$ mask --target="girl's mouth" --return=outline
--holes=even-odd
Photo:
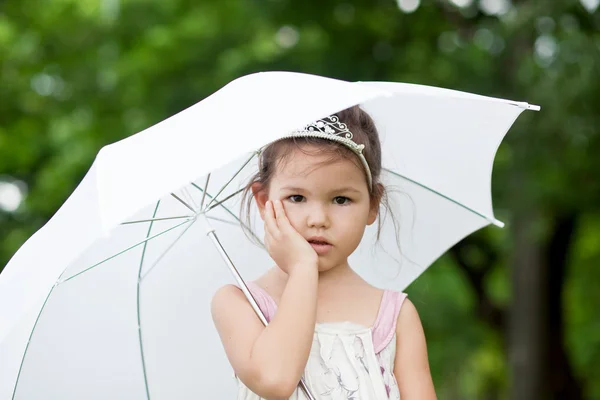
[[[308,241],[309,243],[318,255],[324,255],[328,252],[329,252],[332,247],[332,245],[326,241],[321,239],[309,239]]]

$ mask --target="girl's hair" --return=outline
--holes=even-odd
[[[250,212],[253,198],[252,187],[255,183],[259,183],[263,190],[269,190],[269,184],[278,166],[285,162],[296,149],[306,154],[322,154],[330,156],[323,163],[329,163],[344,159],[352,160],[364,172],[364,167],[355,153],[345,145],[325,139],[307,137],[298,137],[279,140],[265,147],[260,153],[258,163],[258,172],[252,176],[243,191],[240,221],[247,221],[242,226],[246,234],[256,242],[257,238],[250,229],[251,223]],[[387,189],[380,181],[382,169],[382,154],[379,136],[374,122],[370,116],[357,105],[335,113],[341,123],[346,124],[348,129],[352,132],[354,142],[364,145],[363,154],[369,166],[372,178],[372,186],[369,192],[371,203],[381,205],[397,224],[390,206]],[[377,239],[379,239],[384,218],[378,217]],[[365,185],[368,179],[365,171]]]

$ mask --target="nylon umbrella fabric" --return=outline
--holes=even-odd
[[[356,253],[351,256],[351,264],[369,283],[401,291],[452,245],[474,231],[489,224],[503,225],[494,217],[491,199],[491,174],[495,152],[511,125],[522,111],[537,108],[527,104],[424,86],[385,82],[348,82],[292,72],[267,72],[242,77],[188,109],[144,131],[102,149],[82,182],[49,222],[21,247],[0,275],[0,399],[79,398],[93,399],[234,398],[237,386],[210,317],[210,299],[218,287],[233,282],[222,255],[206,235],[214,231],[245,280],[255,279],[273,264],[266,251],[250,242],[240,227],[240,190],[256,168],[258,148],[312,121],[359,103],[374,119],[383,144],[383,182],[392,189],[391,202],[399,223],[399,247],[391,218],[384,219],[380,244],[375,244],[375,226],[370,227]],[[254,229],[259,240],[262,236],[262,227],[255,214]]]

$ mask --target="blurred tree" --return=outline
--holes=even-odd
[[[4,265],[20,245],[49,219],[81,179],[100,147],[136,132],[202,99],[236,77],[259,70],[295,70],[351,80],[391,80],[435,85],[540,104],[543,112],[523,114],[500,148],[495,165],[493,191],[498,217],[509,225],[505,232],[489,227],[459,243],[408,290],[420,310],[428,336],[433,371],[440,399],[557,399],[600,398],[600,324],[595,315],[600,299],[595,290],[600,278],[600,202],[600,139],[597,106],[600,100],[600,17],[597,0],[539,2],[532,0],[358,0],[352,1],[228,0],[198,3],[187,0],[49,0],[33,2],[6,0],[0,6],[0,266]]]

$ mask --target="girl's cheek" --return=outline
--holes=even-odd
[[[284,201],[284,207],[286,214],[287,217],[293,227],[297,229],[299,223],[301,219],[301,216],[299,212],[298,207],[293,207],[296,205],[292,204],[286,204]]]

